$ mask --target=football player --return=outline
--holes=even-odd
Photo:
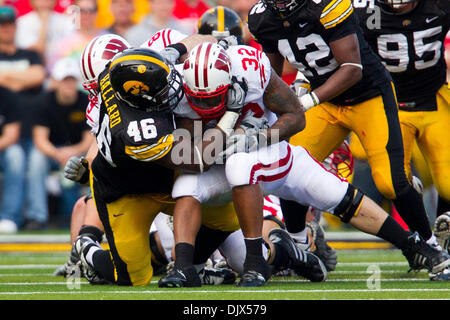
[[[450,258],[425,243],[416,233],[411,236],[376,204],[344,180],[324,169],[304,148],[288,144],[285,139],[302,125],[303,118],[299,103],[289,88],[271,69],[267,56],[262,52],[247,46],[231,46],[225,51],[215,44],[204,43],[197,46],[190,52],[183,69],[185,83],[184,89],[189,105],[202,120],[210,122],[224,113],[224,96],[234,77],[241,76],[248,81],[248,91],[242,111],[243,123],[248,113],[268,122],[269,128],[260,130],[258,124],[243,133],[236,133],[229,137],[224,155],[228,155],[225,165],[216,165],[206,172],[199,174],[183,174],[178,177],[174,185],[172,195],[187,213],[191,213],[202,204],[220,203],[232,196],[245,238],[247,253],[244,265],[244,273],[238,285],[245,286],[259,286],[264,284],[270,276],[265,266],[265,261],[262,257],[260,245],[262,230],[262,198],[254,189],[261,189],[264,194],[273,194],[289,200],[311,205],[324,211],[332,213],[362,231],[379,236],[400,248],[414,269],[425,267],[436,272],[445,268],[450,262]],[[422,255],[428,256],[427,261],[437,267],[416,264],[417,258]],[[161,279],[159,283],[174,282],[177,275],[173,273]],[[259,147],[262,134],[265,142],[271,141],[267,147]],[[280,139],[274,142],[270,140],[276,133]],[[272,231],[273,239],[279,236],[276,231]],[[179,103],[178,108],[186,107]],[[314,254],[307,257],[314,258]]]
[[[243,23],[238,14],[231,9],[223,6],[217,6],[207,10],[200,18],[198,22],[198,26],[197,31],[199,34],[210,35],[214,36],[218,40],[223,39],[232,35],[236,37],[239,43],[242,43],[243,29]]]
[[[85,276],[92,279],[100,273],[105,280],[124,285],[144,285],[150,280],[152,273],[151,266],[147,263],[150,252],[148,245],[148,237],[149,223],[159,211],[170,213],[173,202],[165,190],[171,186],[170,170],[164,168],[181,168],[193,170],[207,170],[202,158],[199,165],[192,159],[187,163],[174,163],[177,155],[172,153],[174,149],[173,125],[174,121],[171,108],[175,107],[181,98],[181,78],[171,64],[154,51],[142,49],[130,49],[118,54],[100,75],[98,81],[101,92],[99,123],[96,133],[99,152],[92,163],[91,189],[110,246],[114,264],[110,260],[108,251],[103,251],[99,245],[88,236],[79,237],[74,244],[85,269]],[[221,133],[232,128],[237,117],[231,115],[229,111],[217,125]],[[221,218],[231,211],[225,205],[223,211],[217,205],[214,209]],[[194,157],[201,153],[202,147],[209,144],[202,141],[200,145],[195,145]],[[232,99],[228,98],[226,106],[230,107]],[[232,217],[227,217],[228,224],[233,221]],[[195,269],[190,269],[194,274],[198,276]],[[151,180],[158,183],[147,183]]]
[[[450,210],[450,137],[448,127],[450,120],[450,90],[446,82],[446,65],[444,53],[445,49],[444,44],[446,35],[450,28],[450,0],[436,1],[410,0],[378,0],[370,6],[367,1],[355,1],[354,5],[360,18],[360,23],[368,42],[390,72],[395,85],[399,108],[399,118],[402,131],[407,176],[411,176],[411,157],[415,139],[426,160],[435,186],[439,194],[437,212],[438,219],[435,231],[440,244],[444,245],[447,238],[441,237],[450,233],[450,220],[448,216],[438,217]],[[446,225],[447,229],[440,227]]]
[[[376,54],[372,51],[364,38],[352,5],[351,0],[261,0],[249,11],[248,22],[250,30],[269,58],[275,71],[280,74],[285,59],[306,77],[310,85],[310,91],[298,90],[299,99],[306,112],[306,128],[291,139],[291,144],[304,146],[317,160],[322,161],[353,131],[358,135],[367,153],[374,181],[380,192],[388,199],[392,199],[400,215],[412,230],[417,231],[425,240],[435,244],[436,240],[431,230],[421,196],[412,186],[406,175],[404,165],[404,153],[396,100],[392,79]],[[300,233],[304,228],[304,218],[307,208],[298,206],[292,202],[281,201],[287,229],[293,233]],[[291,230],[289,226],[298,226]]]

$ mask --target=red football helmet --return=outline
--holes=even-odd
[[[202,119],[207,120],[217,118],[224,114],[228,88],[231,83],[231,64],[229,56],[224,49],[220,45],[213,43],[202,43],[191,50],[188,58],[185,62],[183,72],[185,82],[183,87],[189,104],[193,109]]]

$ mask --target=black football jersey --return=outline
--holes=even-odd
[[[380,94],[378,85],[391,81],[388,71],[384,68],[378,56],[372,51],[363,37],[363,31],[359,26],[359,22],[352,6],[351,0],[307,0],[298,13],[283,19],[278,16],[261,1],[254,5],[249,13],[248,20],[249,28],[256,41],[260,43],[266,53],[279,53],[286,58],[289,62],[306,76],[311,83],[312,89],[319,87],[330,78],[332,74],[338,70],[339,66],[332,53],[329,44],[351,34],[356,34],[359,42],[361,61],[363,68],[363,78],[355,85],[331,100],[331,102],[340,105],[350,105],[365,101]]]
[[[444,55],[444,41],[450,25],[450,0],[420,0],[418,6],[407,14],[397,15],[376,3],[364,0],[354,0],[354,6],[359,16],[361,26],[370,45],[381,58],[383,63],[391,73],[395,86],[400,109],[414,111],[436,110],[436,93],[446,81],[446,65]]]
[[[121,103],[114,95],[109,79],[109,73],[105,70],[99,77],[99,86],[101,90],[101,99],[99,121],[99,126],[96,136],[99,152],[92,164],[92,168],[94,179],[94,189],[96,196],[100,196],[107,202],[111,202],[125,194],[166,193],[171,193],[174,177],[173,171],[154,162],[168,154],[172,148],[174,125],[173,114],[169,111],[161,111],[147,112],[143,110],[132,108]]]

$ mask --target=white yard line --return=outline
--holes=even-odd
[[[43,291],[21,292],[0,292],[0,295],[14,295],[51,294],[111,294],[163,294],[172,293],[176,294],[199,293],[217,294],[232,293],[232,294],[237,293],[322,293],[345,292],[450,292],[450,288],[448,289],[431,288],[427,289],[426,288],[408,289],[392,288],[394,289],[379,289],[375,290],[367,289],[307,289],[301,290],[297,289],[287,290],[233,290],[180,290],[172,289],[168,290],[134,291],[83,291],[74,289],[69,291]]]

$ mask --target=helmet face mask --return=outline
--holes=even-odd
[[[184,64],[183,73],[185,82],[183,86],[183,89],[189,104],[192,108],[202,119],[207,120],[213,119],[221,116],[225,112],[228,89],[231,82],[231,62],[229,57],[225,50],[219,45],[215,43],[202,43],[193,48]]]
[[[181,75],[176,71],[172,65],[156,52],[152,50],[140,48],[141,49],[130,49],[124,51],[113,59],[109,68],[110,80],[114,91],[117,98],[131,107],[147,111],[158,111],[174,109],[183,96]]]
[[[227,94],[229,85],[225,86],[214,92],[207,93],[195,92],[189,89],[185,83],[183,87],[186,94],[187,101],[193,110],[198,114],[205,120],[214,119],[221,116],[225,113],[226,95]]]
[[[387,12],[393,14],[404,14],[409,12],[413,9],[415,8],[415,3],[417,3],[421,0],[377,0],[381,5],[382,8]],[[405,10],[406,8],[406,11],[402,11]]]
[[[351,152],[348,142],[344,141],[341,146],[336,149],[330,156],[325,159],[324,164],[327,169],[333,172],[337,175],[342,178],[347,178],[353,173],[354,167],[354,159]]]
[[[305,4],[305,0],[263,0],[263,2],[266,6],[266,7],[282,17],[287,17],[293,14]]]

